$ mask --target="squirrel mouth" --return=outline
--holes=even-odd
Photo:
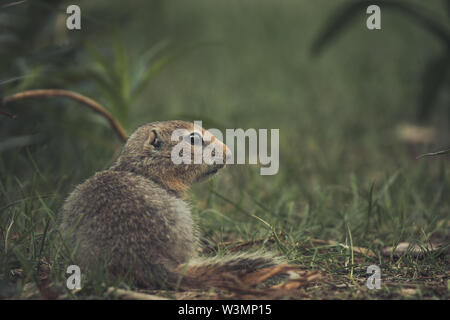
[[[215,168],[211,170],[206,172],[202,177],[201,180],[203,180],[209,178],[211,176],[215,175],[218,171],[221,168]]]
[[[226,165],[224,164],[220,164],[222,165],[216,165],[212,166],[211,170],[207,171],[202,175],[198,181],[202,181],[209,178],[210,177],[214,175],[221,169]]]
[[[212,170],[208,172],[207,171],[207,175],[212,175],[218,172],[219,169],[217,168]]]

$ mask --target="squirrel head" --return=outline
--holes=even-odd
[[[228,147],[208,131],[189,122],[175,120],[169,121],[148,123],[140,127],[129,137],[118,158],[111,168],[111,170],[132,172],[146,177],[157,183],[166,189],[177,194],[181,193],[194,183],[205,180],[213,175],[225,165],[227,158],[231,157],[231,152]],[[173,160],[178,154],[179,158],[189,158],[191,163],[182,163]],[[201,158],[201,164],[193,160]]]

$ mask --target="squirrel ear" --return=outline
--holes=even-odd
[[[158,137],[157,131],[154,129],[150,131],[148,143],[156,148],[160,148],[161,144],[161,143]]]

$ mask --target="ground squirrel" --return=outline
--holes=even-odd
[[[109,169],[99,172],[75,188],[63,204],[60,226],[63,234],[67,236],[76,248],[74,263],[79,264],[82,268],[88,268],[101,258],[107,259],[107,268],[111,275],[127,276],[138,286],[150,288],[172,288],[179,284],[191,287],[200,287],[220,285],[224,280],[223,273],[237,276],[276,264],[271,255],[249,254],[224,258],[198,258],[197,253],[199,246],[197,232],[188,204],[183,200],[183,193],[191,184],[208,178],[224,167],[226,158],[231,156],[230,150],[220,141],[203,128],[195,128],[192,123],[181,121],[152,122],[140,127],[130,136],[118,158]],[[204,146],[212,144],[219,150],[223,150],[223,163],[201,164],[174,164],[171,158],[172,149],[178,142],[171,139],[172,132],[177,129],[186,129],[186,136],[180,141],[192,145],[199,143]],[[188,146],[192,153],[196,152],[193,147]]]

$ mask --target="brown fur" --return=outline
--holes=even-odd
[[[206,179],[225,165],[223,164],[174,164],[170,157],[172,148],[178,143],[170,140],[173,130],[182,128],[190,131],[194,129],[192,123],[181,121],[168,121],[147,124],[137,129],[129,138],[116,162],[107,170],[97,173],[80,185],[69,195],[62,209],[61,226],[62,233],[76,246],[75,261],[84,271],[106,259],[109,272],[115,276],[128,276],[136,285],[150,288],[175,287],[181,278],[185,286],[194,287],[207,286],[208,279],[213,286],[221,278],[220,274],[226,272],[238,277],[240,273],[250,272],[275,263],[271,256],[243,256],[233,257],[223,260],[196,260],[198,245],[197,231],[188,206],[182,196],[189,186],[196,182]],[[209,142],[222,147],[224,159],[231,154],[228,148],[220,141],[212,137]],[[209,133],[201,129],[203,137]],[[188,262],[187,268],[182,266]]]

